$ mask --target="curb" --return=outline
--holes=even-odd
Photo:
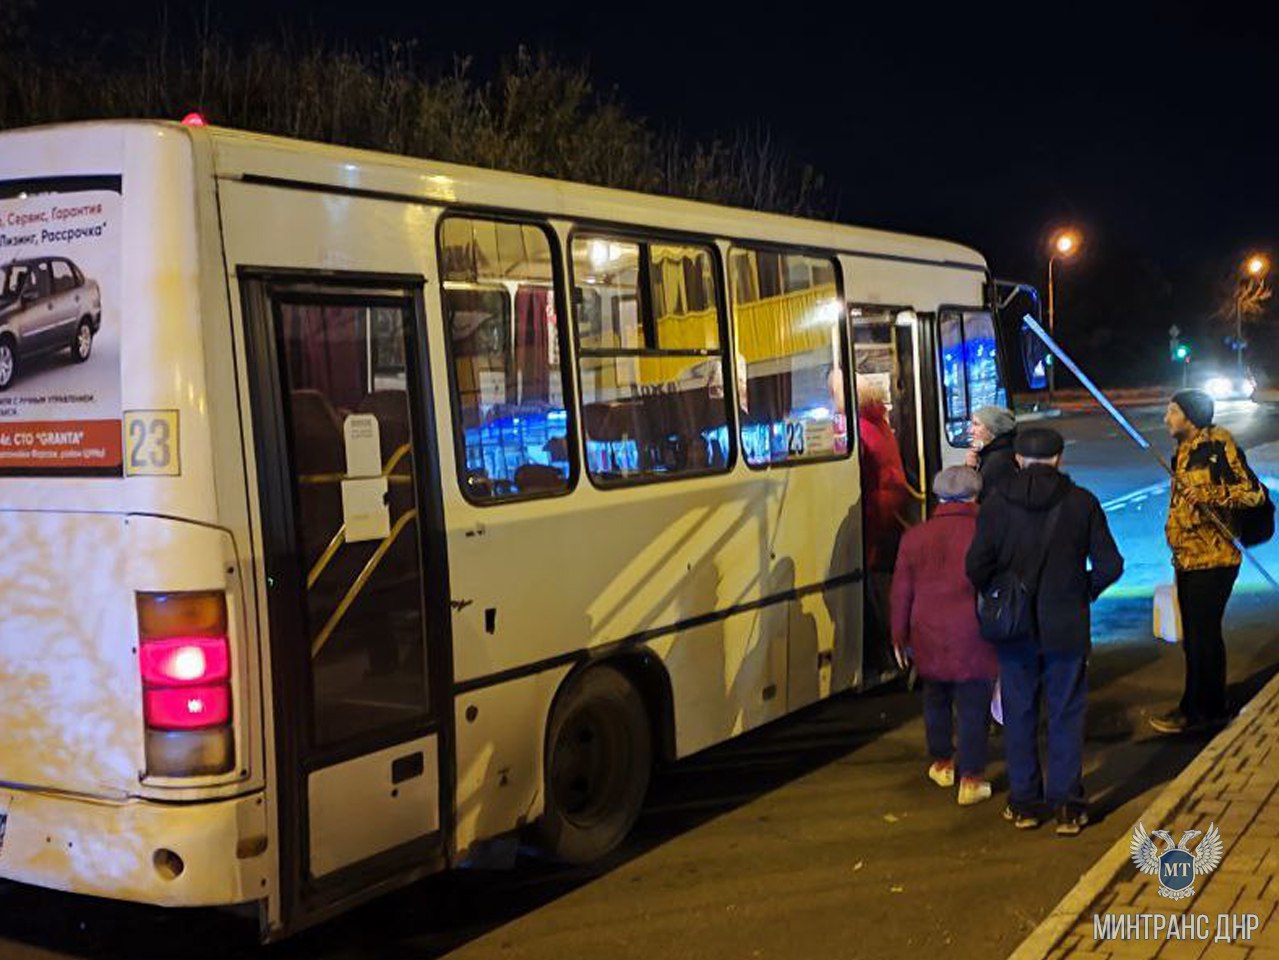
[[[1093,903],[1130,863],[1130,836],[1125,832],[1082,877],[1040,924],[1009,956],[1007,960],[1041,960],[1061,942]],[[1258,715],[1279,698],[1279,674],[1241,709],[1239,718],[1214,738],[1188,766],[1159,794],[1142,815],[1143,820],[1163,823],[1212,769],[1219,758],[1238,740],[1251,730]]]

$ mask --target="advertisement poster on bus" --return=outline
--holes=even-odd
[[[120,333],[122,184],[119,176],[98,176],[0,183],[0,474],[85,475],[120,476],[122,463]]]

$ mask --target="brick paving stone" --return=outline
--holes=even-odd
[[[1270,917],[1276,906],[1274,902],[1265,900],[1242,897],[1232,907],[1233,912],[1241,914],[1256,914],[1264,925]]]
[[[1260,900],[1266,887],[1270,881],[1270,877],[1262,875],[1259,875],[1249,878],[1242,888],[1241,895],[1243,899],[1250,900]]]
[[[1231,851],[1232,857],[1247,856],[1255,855],[1258,860],[1266,855],[1273,845],[1269,839],[1261,837],[1248,830],[1243,833]]]
[[[1110,903],[1115,904],[1130,905],[1138,902],[1148,885],[1134,880],[1122,883],[1116,888],[1115,898]]]
[[[1199,960],[1209,944],[1198,941],[1175,940],[1166,942],[1159,950],[1157,954],[1158,960]]]
[[[1141,941],[1110,941],[1105,944],[1105,948],[1111,951],[1116,960],[1148,960],[1159,946],[1158,942],[1152,939]]]
[[[1229,913],[1240,894],[1240,890],[1237,885],[1219,886],[1215,888],[1210,887],[1207,892],[1199,894],[1195,899],[1194,908],[1195,912],[1208,914],[1214,916],[1223,913]]]
[[[1249,948],[1228,944],[1212,943],[1202,956],[1204,960],[1248,960]]]

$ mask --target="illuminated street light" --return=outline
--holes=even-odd
[[[1242,264],[1243,279],[1237,282],[1234,298],[1234,309],[1236,320],[1236,336],[1235,341],[1237,376],[1241,382],[1244,378],[1244,361],[1243,354],[1245,346],[1242,334],[1243,301],[1250,294],[1265,294],[1265,282],[1270,266],[1269,258],[1261,253],[1253,253],[1246,258]]]
[[[1055,337],[1054,285],[1054,264],[1057,259],[1070,259],[1077,253],[1082,241],[1080,233],[1073,229],[1062,229],[1055,233],[1050,242],[1050,255],[1048,263],[1048,325],[1050,335]],[[1049,365],[1048,370],[1048,402],[1051,407],[1055,382],[1055,365]]]

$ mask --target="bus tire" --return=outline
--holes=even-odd
[[[551,856],[569,863],[586,863],[604,856],[622,841],[639,815],[648,786],[652,765],[652,733],[643,697],[626,676],[610,666],[596,666],[576,677],[557,700],[548,728],[544,780],[546,795],[545,809],[534,829],[536,842]]]

